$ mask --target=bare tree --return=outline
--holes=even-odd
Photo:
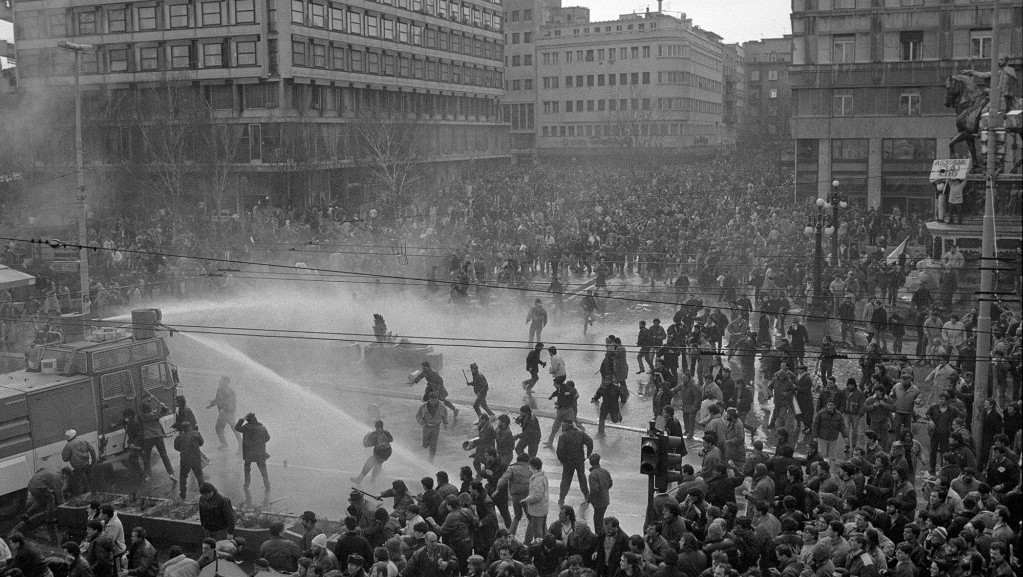
[[[294,207],[302,202],[304,190],[302,177],[307,176],[309,166],[314,162],[312,153],[311,140],[306,126],[290,122],[264,125],[262,136],[264,144],[263,162],[271,164],[276,175],[278,192],[282,194],[284,206]]]
[[[241,131],[245,129],[240,125],[216,124],[209,124],[200,131],[202,152],[201,164],[203,181],[204,199],[208,208],[215,214],[223,207],[224,198],[234,171],[241,140]]]
[[[427,129],[421,122],[411,114],[364,111],[357,114],[352,125],[357,143],[356,150],[357,160],[380,191],[382,204],[396,210],[409,201],[413,186],[423,178],[421,163],[427,151]]]

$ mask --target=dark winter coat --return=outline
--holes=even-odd
[[[204,444],[204,440],[200,432],[194,429],[190,429],[180,433],[174,440],[174,449],[180,453],[181,463],[196,464],[201,463],[201,448]]]
[[[229,534],[234,534],[235,518],[231,500],[215,491],[213,493],[201,495],[199,501],[200,524],[203,528],[211,533],[221,530],[226,530]]]
[[[269,456],[266,450],[266,445],[270,439],[270,435],[264,425],[254,419],[248,422],[244,419],[240,419],[236,425],[235,430],[242,434],[242,447],[243,459],[246,461],[265,461]]]
[[[586,433],[578,429],[573,428],[563,432],[559,438],[557,449],[557,457],[562,464],[568,466],[577,466],[583,464],[585,460],[593,450],[593,441]]]

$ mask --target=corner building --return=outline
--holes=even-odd
[[[576,7],[554,10],[553,20],[543,26],[536,48],[536,98],[537,148],[541,154],[556,155],[593,154],[609,148],[637,148],[669,150],[726,143],[730,132],[724,122],[726,88],[721,37],[692,24],[692,20],[655,13],[624,15],[613,21],[589,22],[589,9]]]
[[[357,164],[360,145],[351,124],[362,114],[387,110],[427,127],[429,151],[424,161],[452,174],[470,162],[508,161],[508,134],[499,103],[504,84],[503,7],[498,0],[149,0],[138,2],[19,0],[5,17],[15,22],[20,86],[28,93],[73,85],[74,56],[57,46],[63,40],[97,46],[96,52],[82,53],[81,76],[88,115],[91,97],[140,86],[170,82],[203,99],[238,142],[237,170],[253,174],[246,189],[259,196],[258,175],[283,162],[302,165],[310,194],[337,186],[337,171]],[[139,136],[125,127],[86,135],[87,162],[117,164],[137,146]],[[284,133],[298,133],[302,150],[283,150]]]
[[[966,69],[989,71],[992,52],[1008,55],[1010,64],[1019,72],[1023,39],[1023,0],[1002,0],[999,15],[999,47],[992,46],[993,6],[992,0],[792,0],[792,65],[789,76],[792,88],[792,131],[795,142],[797,192],[804,197],[826,197],[833,179],[840,180],[842,193],[861,206],[880,207],[885,213],[897,208],[924,216],[931,214],[936,191],[927,178],[933,159],[949,157],[947,142],[957,134],[954,112],[944,106],[946,77]],[[967,154],[964,143],[956,152],[961,158]]]

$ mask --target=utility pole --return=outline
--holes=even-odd
[[[972,420],[974,433],[975,455],[981,455],[981,444],[983,435],[980,429],[983,416],[983,403],[988,396],[991,350],[991,301],[994,290],[994,270],[998,264],[995,260],[994,239],[995,224],[994,213],[997,143],[996,128],[1002,125],[1001,108],[1005,101],[1000,97],[998,56],[999,50],[1000,0],[994,0],[992,18],[988,144],[986,163],[987,178],[982,233],[981,272],[979,298],[979,314],[976,332],[977,337],[975,373],[976,374]]]
[[[87,199],[83,168],[82,113],[82,103],[80,85],[80,61],[82,52],[91,52],[95,50],[95,45],[81,44],[62,41],[59,46],[74,53],[75,63],[75,135],[76,169],[78,200],[80,207],[79,221],[78,225],[79,265],[81,291],[79,295],[82,315],[87,317],[91,313],[90,286],[87,241],[87,224],[88,212]]]

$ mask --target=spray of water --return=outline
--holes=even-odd
[[[227,343],[201,335],[185,333],[185,337],[215,352],[226,360],[233,362],[246,371],[259,377],[276,388],[276,391],[270,391],[270,395],[278,399],[273,411],[278,416],[285,402],[298,403],[304,411],[322,410],[327,412],[332,423],[344,434],[345,448],[362,451],[362,447],[358,442],[366,425],[314,392],[286,378],[269,368],[261,364]],[[394,454],[400,461],[403,466],[410,466],[419,471],[428,472],[433,466],[398,443],[393,443]]]

